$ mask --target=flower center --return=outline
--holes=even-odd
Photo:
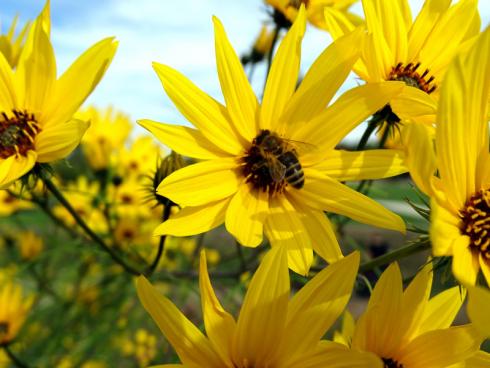
[[[460,216],[461,220],[460,225],[460,230],[462,234],[467,235],[470,239],[470,245],[475,251],[479,251],[485,259],[490,259],[490,251],[489,247],[490,243],[490,189],[485,190],[481,190],[472,195],[467,201],[464,209],[460,211]]]
[[[275,133],[268,130],[261,130],[259,134],[255,137],[250,148],[246,153],[242,160],[242,172],[247,182],[251,184],[254,188],[269,192],[271,194],[283,192],[286,186],[290,184],[293,188],[300,189],[304,186],[304,174],[295,149],[284,139],[280,137]]]
[[[429,94],[435,90],[437,86],[433,82],[435,77],[431,76],[428,76],[429,71],[427,68],[421,75],[417,71],[420,65],[420,63],[415,64],[411,63],[404,65],[403,63],[399,63],[394,67],[393,67],[388,78],[388,80],[405,82],[408,86],[415,87]]]
[[[288,6],[295,7],[293,8],[299,9],[302,3],[303,4],[304,4],[306,9],[308,7],[309,3],[310,0],[290,0],[288,4]]]
[[[0,344],[8,342],[7,339],[8,339],[9,329],[9,323],[4,321],[1,321],[0,324]]]
[[[384,368],[403,368],[403,365],[394,360],[390,358],[382,358],[382,359],[384,363]]]
[[[5,159],[13,155],[19,155],[26,156],[27,152],[34,149],[34,138],[39,133],[40,128],[33,114],[16,110],[12,110],[12,116],[9,117],[4,111],[0,115],[0,159]]]

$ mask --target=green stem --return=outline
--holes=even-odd
[[[29,366],[18,358],[10,349],[8,345],[4,345],[3,348],[9,358],[16,367],[23,368],[29,368]]]
[[[127,272],[133,275],[141,275],[140,271],[128,264],[91,229],[79,215],[55,185],[45,173],[43,169],[39,166],[39,176],[47,188],[67,210],[75,220],[78,225],[82,228],[89,238],[101,247],[106,252],[110,255],[112,259],[122,267]]]
[[[377,125],[374,123],[370,121],[360,140],[356,149],[356,151],[358,151],[363,150],[366,146],[369,139],[376,128]]]
[[[156,269],[163,254],[165,245],[166,237],[166,235],[162,235],[160,238],[159,245],[156,257],[152,263],[145,272],[145,276],[150,276]],[[162,218],[163,222],[165,222],[170,216],[172,205],[168,204],[164,206],[164,208]]]
[[[374,269],[381,266],[422,251],[426,250],[430,248],[430,240],[425,240],[410,244],[402,248],[392,251],[374,259],[361,264],[359,269],[359,273],[363,273]]]

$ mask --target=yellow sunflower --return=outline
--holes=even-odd
[[[257,246],[262,242],[264,230],[272,245],[280,244],[288,247],[290,268],[301,274],[307,273],[313,258],[313,249],[330,263],[342,256],[330,223],[323,211],[335,212],[372,225],[404,232],[405,226],[401,218],[375,202],[339,182],[393,176],[405,171],[403,153],[392,150],[356,152],[335,150],[335,146],[356,126],[403,89],[403,82],[385,82],[358,87],[347,92],[325,110],[327,105],[347,76],[358,55],[357,47],[364,37],[361,31],[350,34],[327,48],[311,67],[297,90],[301,42],[305,27],[304,7],[278,49],[266,85],[262,105],[258,103],[238,58],[228,40],[221,23],[214,18],[218,72],[226,107],[203,92],[182,75],[170,67],[155,63],[154,67],[167,93],[179,110],[197,129],[143,120],[138,122],[172,149],[181,154],[205,161],[178,170],[163,180],[157,191],[184,208],[156,229],[155,234],[186,236],[205,232],[224,223],[227,229],[242,245]]]
[[[432,275],[431,264],[426,265],[416,276],[404,291],[402,277],[398,264],[394,263],[387,268],[378,281],[371,296],[366,310],[357,321],[351,336],[344,336],[344,340],[354,349],[376,354],[383,362],[385,368],[445,368],[462,362],[476,354],[484,337],[470,324],[450,327],[464,300],[461,290],[456,286],[431,297]]]
[[[209,279],[204,251],[201,253],[200,272],[200,282],[201,300],[206,336],[185,317],[172,302],[159,293],[143,276],[138,278],[137,287],[140,300],[171,344],[180,358],[182,365],[163,365],[167,367],[246,368],[251,367],[294,367],[309,368],[325,366],[331,367],[368,368],[383,367],[373,355],[351,351],[340,344],[320,340],[345,307],[350,297],[359,262],[359,253],[354,253],[321,271],[289,300],[290,284],[286,252],[280,247],[271,250],[263,259],[250,284],[237,321],[221,305],[214,292]]]
[[[49,36],[46,30],[46,21],[41,14],[31,28],[15,71],[11,67],[4,56],[0,53],[0,188],[4,188],[32,169],[36,162],[42,163],[49,162],[66,157],[79,143],[89,123],[71,118],[100,80],[112,59],[117,45],[112,38],[105,39],[94,45],[77,59],[68,70],[57,79],[56,62]]]
[[[480,31],[480,20],[476,0],[462,0],[451,6],[451,0],[426,0],[418,16],[413,20],[407,0],[388,1],[362,0],[366,25],[369,35],[360,59],[353,68],[356,74],[367,83],[375,83],[387,80],[396,80],[405,82],[407,86],[404,92],[378,113],[378,117],[391,125],[399,123],[401,119],[418,119],[427,123],[433,123],[437,104],[439,87],[447,67],[457,52],[467,47]],[[334,39],[354,29],[356,25],[347,19],[344,14],[331,8],[325,8],[325,15],[327,26]]]
[[[453,256],[452,268],[454,275],[463,283],[474,284],[480,267],[488,283],[490,283],[490,169],[489,136],[487,113],[490,88],[490,27],[480,37],[470,51],[457,58],[448,71],[441,90],[441,100],[437,118],[436,141],[438,177],[432,178],[431,223],[430,231],[434,256]]]
[[[9,343],[16,337],[26,318],[32,306],[33,298],[23,298],[22,293],[22,289],[20,285],[16,285],[9,280],[0,287],[0,346]]]

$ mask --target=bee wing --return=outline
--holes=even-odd
[[[290,144],[294,150],[295,151],[299,153],[303,153],[311,151],[315,151],[319,148],[314,144],[306,142],[293,140],[284,138],[282,140]]]
[[[267,156],[268,166],[269,172],[271,176],[271,177],[274,181],[278,182],[283,180],[286,172],[286,166],[281,162],[274,156]]]

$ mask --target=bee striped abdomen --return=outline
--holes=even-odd
[[[288,184],[297,189],[301,189],[304,184],[304,174],[300,163],[297,157],[293,151],[287,151],[278,157],[278,160],[286,166],[286,170],[284,179],[286,180]]]

